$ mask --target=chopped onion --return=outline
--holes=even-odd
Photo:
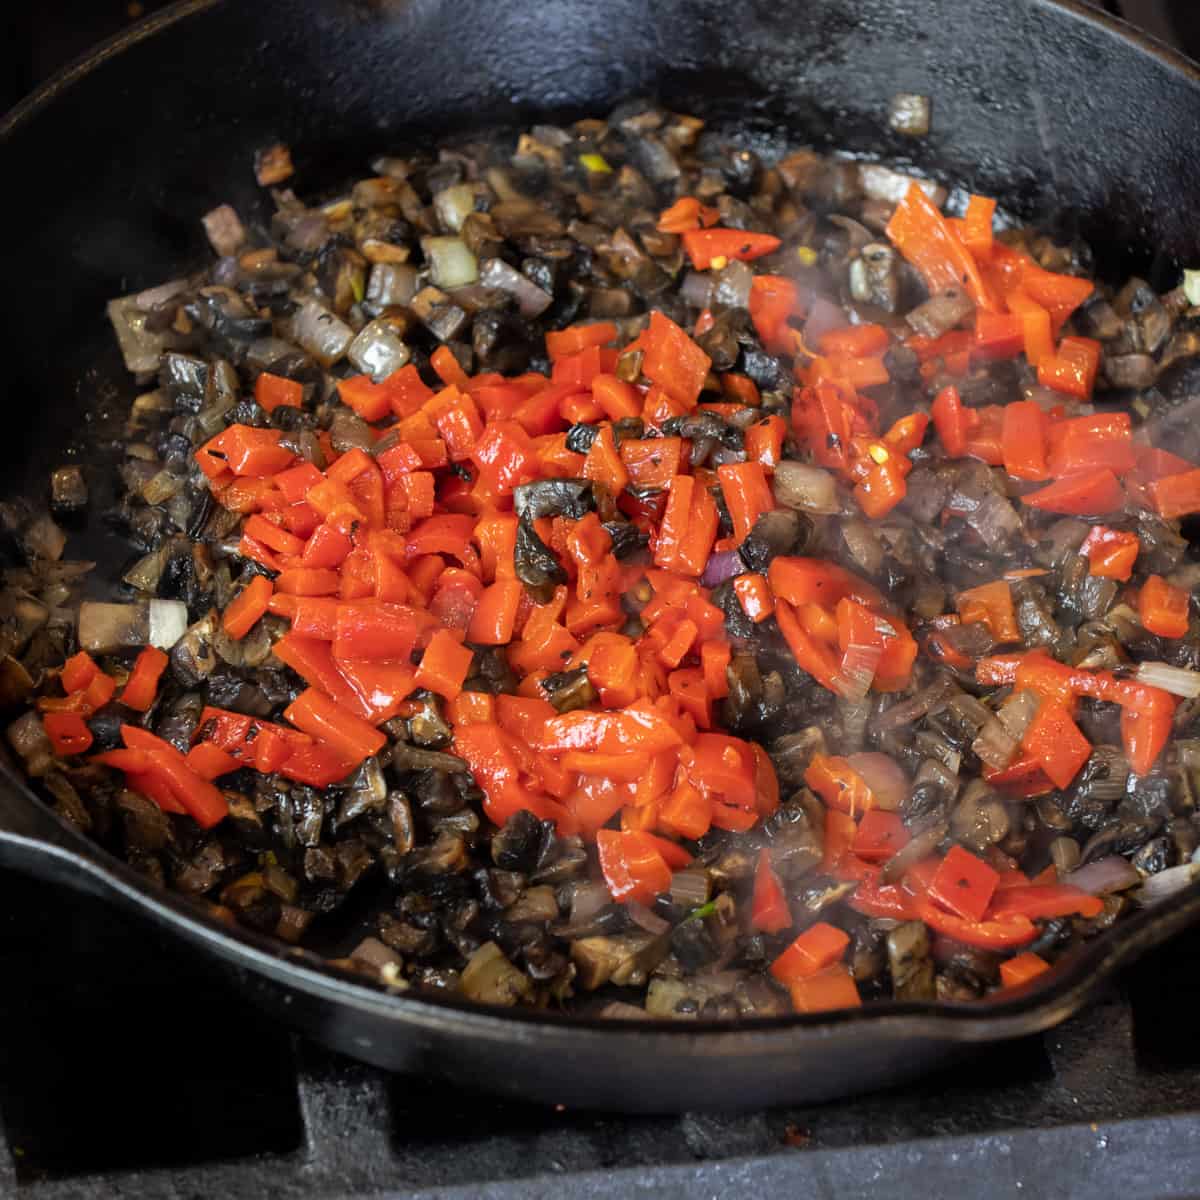
[[[1001,722],[993,717],[987,721],[972,743],[972,749],[979,759],[988,766],[998,770],[1007,767],[1018,749],[1018,742],[1011,737]]]
[[[647,932],[657,937],[667,932],[670,928],[670,923],[636,900],[629,900],[625,904],[626,913],[634,923]]]
[[[862,163],[859,168],[860,182],[864,193],[872,199],[883,201],[893,205],[899,204],[906,194],[910,185],[914,182],[940,207],[947,197],[946,189],[930,180],[916,178],[876,163]]]
[[[246,231],[236,211],[229,204],[223,204],[205,214],[201,219],[209,242],[219,257],[228,257],[236,254],[246,241]]]
[[[164,469],[159,471],[142,485],[141,492],[143,498],[149,506],[160,505],[164,503],[180,491],[184,483],[183,479]]]
[[[749,305],[753,272],[747,264],[739,260],[733,260],[717,274],[713,298],[714,302],[725,307],[747,309]]]
[[[737,550],[717,551],[710,556],[699,581],[701,586],[708,588],[714,588],[745,571],[745,566]]]
[[[868,692],[883,654],[883,646],[851,643],[846,647],[839,671],[833,681],[837,692],[845,699],[852,701],[862,700]]]
[[[360,371],[370,375],[375,382],[379,382],[407,364],[411,358],[411,351],[388,321],[382,319],[369,322],[351,342],[347,354],[348,360]]]
[[[924,137],[929,133],[931,125],[931,102],[928,96],[912,93],[897,93],[890,99],[888,123],[891,129],[900,134],[911,137]]]
[[[821,340],[826,333],[847,327],[851,322],[842,308],[823,296],[815,295],[808,313],[803,332],[804,341],[809,350],[815,353],[819,350]]]
[[[1037,696],[1032,692],[1024,690],[1010,695],[1001,706],[997,714],[998,719],[1010,737],[1019,742],[1024,736],[1037,711],[1039,704]]]
[[[785,459],[776,465],[773,488],[776,500],[785,507],[813,513],[829,515],[840,511],[834,477],[830,472],[821,468]]]
[[[108,302],[107,314],[112,325],[127,370],[135,374],[157,371],[166,342],[166,334],[152,332],[146,328],[147,314],[139,310],[136,296],[128,296]]]
[[[935,294],[912,310],[906,316],[907,322],[918,334],[928,338],[937,338],[954,328],[974,312],[974,305],[966,293],[956,287]]]
[[[940,676],[933,684],[912,696],[893,705],[883,712],[876,720],[876,727],[879,732],[884,733],[911,724],[922,717],[938,711],[945,706],[951,687],[950,681],[944,676]]]
[[[848,755],[847,762],[865,781],[873,794],[877,807],[891,811],[898,810],[909,794],[909,782],[902,768],[888,755],[878,752],[864,752]]]
[[[515,299],[521,316],[530,319],[537,317],[551,305],[553,298],[524,274],[499,258],[485,259],[480,270],[479,281],[482,286],[506,292]]]
[[[369,275],[366,290],[366,299],[373,304],[383,307],[401,306],[409,303],[418,290],[418,273],[416,268],[408,264],[382,262],[373,264]]]
[[[1192,862],[1167,869],[1147,877],[1144,884],[1134,895],[1139,902],[1147,906],[1155,905],[1176,896],[1200,876],[1200,863]]]
[[[1194,307],[1200,306],[1200,270],[1186,269],[1183,273],[1183,281],[1182,286],[1186,297],[1190,305]]]
[[[455,237],[424,237],[421,242],[424,253],[429,264],[434,285],[442,289],[450,289],[476,282],[479,276],[478,264],[475,256],[463,240]]]
[[[684,278],[679,291],[680,298],[690,306],[701,309],[706,308],[711,304],[714,285],[714,277],[708,273],[691,271]]]
[[[188,614],[186,604],[180,601],[155,599],[149,602],[148,643],[160,649],[169,650],[181,638],[188,628]]]
[[[671,900],[676,905],[687,910],[693,909],[706,903],[710,897],[711,881],[708,871],[701,867],[688,867],[673,874],[670,889]]]
[[[293,317],[292,326],[293,334],[297,342],[324,366],[330,366],[344,355],[354,338],[354,333],[341,319],[312,299],[306,299]]]
[[[433,206],[440,222],[447,229],[453,233],[459,233],[465,220],[475,209],[475,190],[472,184],[464,183],[444,188],[433,197]]]
[[[570,923],[575,926],[586,924],[602,909],[611,902],[611,896],[606,886],[599,882],[587,882],[576,885],[572,899],[570,915]]]
[[[56,562],[61,558],[67,539],[65,532],[49,515],[43,514],[35,519],[25,531],[24,544],[28,553],[40,559]]]
[[[1144,662],[1139,664],[1135,674],[1136,679],[1140,682],[1178,696],[1190,699],[1200,696],[1200,671],[1174,667],[1162,662]]]
[[[1127,889],[1139,883],[1142,878],[1128,860],[1118,855],[1111,855],[1094,861],[1069,873],[1062,878],[1062,882],[1095,896],[1100,896]]]

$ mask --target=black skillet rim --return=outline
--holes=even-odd
[[[232,931],[173,894],[157,888],[54,815],[15,773],[0,763],[2,779],[57,826],[54,846],[36,837],[11,839],[32,854],[52,856],[68,871],[83,870],[119,900],[185,935],[214,953],[296,990],[409,1025],[428,1026],[445,1033],[449,1024],[475,1036],[506,1041],[514,1037],[565,1038],[565,1046],[583,1036],[604,1038],[604,1049],[614,1049],[619,1037],[649,1053],[659,1039],[669,1039],[673,1051],[689,1042],[699,1052],[723,1057],[797,1049],[796,1036],[814,1044],[864,1025],[896,1037],[933,1039],[968,1044],[1021,1036],[1047,1029],[1077,1011],[1100,984],[1126,963],[1200,919],[1200,880],[1187,888],[1168,910],[1145,909],[1083,946],[1051,971],[1001,999],[959,1003],[902,1003],[889,1001],[832,1013],[687,1023],[659,1020],[623,1021],[517,1008],[500,1010],[457,998],[396,993],[331,968],[315,955],[283,946],[274,939],[241,928]],[[0,146],[81,78],[130,47],[183,20],[218,7],[231,0],[179,0],[101,43],[54,74],[0,118]],[[1200,68],[1183,55],[1123,21],[1077,0],[1033,0],[1040,8],[1058,10],[1153,59],[1200,90]]]

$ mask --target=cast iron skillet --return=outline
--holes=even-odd
[[[1068,0],[633,0],[187,0],[64,71],[0,123],[6,272],[0,292],[1,379],[9,425],[0,452],[5,490],[38,489],[79,437],[86,414],[127,405],[130,393],[103,319],[104,300],[167,279],[203,257],[199,215],[224,200],[249,213],[261,202],[249,169],[253,149],[279,137],[293,146],[303,189],[335,184],[363,170],[372,152],[451,130],[548,114],[596,114],[633,95],[653,93],[682,110],[762,128],[785,127],[797,138],[890,157],[916,153],[920,164],[995,196],[1028,217],[1062,210],[1111,273],[1167,271],[1195,257],[1193,198],[1199,193],[1200,76],[1190,64]],[[1070,1015],[1104,977],[1200,916],[1200,886],[1164,911],[1139,913],[1023,992],[1001,1002],[970,1006],[888,1005],[850,1013],[716,1025],[595,1022],[389,994],[331,973],[310,957],[209,922],[178,897],[159,891],[62,823],[11,772],[0,778],[0,865],[35,872],[119,903],[188,943],[290,1025],[331,1046],[387,1068],[426,1073],[538,1100],[638,1111],[810,1101],[899,1082],[974,1044],[1039,1031]],[[892,139],[882,117],[897,90],[933,96],[934,134],[918,147]]]

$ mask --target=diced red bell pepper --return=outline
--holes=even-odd
[[[1004,407],[1001,433],[1003,464],[1008,474],[1026,480],[1043,481],[1051,477],[1046,462],[1046,417],[1041,408],[1033,401],[1012,401]]]
[[[153,646],[146,646],[139,653],[121,695],[121,702],[127,707],[136,711],[145,712],[150,708],[154,701],[161,676],[168,664],[168,656],[164,651]]]
[[[762,465],[754,460],[741,463],[722,464],[716,469],[725,503],[733,525],[734,537],[740,544],[748,536],[759,516],[775,509],[775,500]]]
[[[642,372],[645,377],[690,409],[695,405],[711,366],[711,359],[687,334],[684,330],[659,311],[654,309],[651,313],[649,326],[641,338],[643,353]]]
[[[659,893],[669,890],[671,881],[671,871],[656,840],[644,833],[600,829],[597,834],[597,846],[602,874],[613,898],[618,901],[635,900],[643,904],[650,904]]]
[[[849,945],[851,939],[844,931],[824,921],[813,924],[800,934],[771,964],[770,973],[785,986],[789,986],[798,980],[812,976],[840,961]]]
[[[298,382],[263,371],[255,381],[255,401],[269,414],[279,407],[302,408],[303,392],[303,385]]]
[[[1165,519],[1172,519],[1200,511],[1200,467],[1192,470],[1166,476],[1151,482],[1149,488],[1156,510]]]
[[[80,714],[68,712],[48,712],[42,718],[44,729],[56,754],[60,756],[67,756],[85,753],[93,745],[94,737]]]
[[[852,851],[857,857],[869,862],[881,862],[890,858],[910,841],[910,836],[899,814],[875,808],[865,812],[860,820],[852,845]]]
[[[889,221],[886,231],[888,237],[901,253],[921,274],[932,294],[951,288],[964,288],[977,307],[995,311],[998,306],[973,257],[956,235],[938,209],[918,183],[913,181]]]
[[[860,1007],[862,1002],[857,986],[849,969],[839,962],[815,974],[795,980],[789,990],[794,1009],[801,1013],[821,1013]]]
[[[335,659],[377,659],[407,660],[423,631],[429,627],[430,619],[427,614],[406,606],[368,602],[346,602],[338,606],[333,651]]]
[[[696,270],[707,270],[715,265],[719,269],[726,264],[720,260],[751,261],[771,253],[781,246],[780,239],[772,235],[725,228],[691,229],[681,234],[684,248]]]
[[[1088,557],[1090,575],[1124,582],[1129,580],[1140,549],[1140,541],[1136,533],[1115,530],[1098,524],[1092,528],[1078,551]]]
[[[1027,506],[1051,512],[1073,515],[1103,515],[1119,509],[1124,505],[1124,494],[1118,479],[1111,469],[1103,468],[1062,478],[1037,491],[1023,496],[1021,501]]]
[[[1043,700],[1022,741],[1022,748],[1039,762],[1046,774],[1059,789],[1066,789],[1090,756],[1092,747],[1064,707],[1053,700]]]
[[[804,775],[805,783],[830,807],[855,817],[876,807],[875,797],[867,783],[844,757],[818,753],[813,755]]]
[[[1101,899],[1069,885],[1055,884],[1009,887],[997,892],[988,916],[998,918],[1020,915],[1033,920],[1077,915],[1087,918],[1098,916],[1104,907]]]
[[[997,642],[1021,642],[1021,633],[1017,624],[1010,586],[1005,580],[999,580],[958,593],[956,605],[962,624],[981,622],[985,624]]]
[[[453,699],[458,695],[467,676],[474,656],[469,648],[461,644],[448,630],[440,629],[434,634],[424,652],[416,674],[416,686],[427,688],[448,699]]]
[[[274,586],[270,580],[261,575],[255,575],[251,581],[226,608],[222,621],[223,629],[232,639],[239,640],[247,635],[250,630],[268,610],[269,603],[274,591]]]
[[[955,458],[962,457],[966,452],[967,441],[971,428],[970,412],[962,404],[957,388],[948,385],[939,392],[932,406],[932,418],[939,437],[948,455]]]
[[[1142,586],[1138,601],[1139,617],[1145,629],[1158,636],[1172,639],[1186,636],[1189,626],[1189,594],[1183,589],[1175,586],[1156,574],[1151,574]]]
[[[86,689],[100,672],[97,664],[86,651],[79,651],[64,662],[59,678],[64,690],[68,694]]]
[[[774,275],[756,275],[752,281],[749,304],[749,312],[756,331],[766,347],[771,353],[790,352],[794,349],[789,335],[788,318],[794,314],[799,315],[799,292],[795,283],[786,277]]]
[[[1015,988],[1050,970],[1050,964],[1033,952],[1027,951],[1001,962],[999,969],[1002,986],[1006,988]]]
[[[1101,357],[1101,344],[1093,339],[1078,337],[1062,338],[1056,355],[1042,359],[1038,366],[1038,380],[1042,385],[1086,401],[1091,399],[1093,389]]]
[[[207,473],[216,464],[236,475],[258,478],[273,476],[290,466],[295,457],[291,451],[280,445],[282,431],[235,424],[209,440],[196,454],[197,461]]]
[[[792,916],[781,883],[771,864],[769,851],[765,847],[760,853],[756,869],[752,899],[751,929],[772,934],[781,932],[792,925]]]
[[[929,895],[945,908],[963,918],[975,921],[981,920],[987,911],[1000,876],[994,868],[959,846],[953,846],[939,865],[928,885]]]
[[[379,751],[386,743],[386,736],[367,722],[339,705],[319,691],[309,687],[284,711],[284,717],[299,729],[319,742],[327,743],[335,752],[356,763]]]

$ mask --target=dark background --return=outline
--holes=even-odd
[[[4,0],[0,7],[0,106],[6,109],[59,66],[83,54],[96,43],[126,27],[140,17],[166,7],[166,0],[38,0]],[[1200,2],[1196,0],[1091,0],[1096,6],[1125,17],[1152,32],[1173,40],[1200,61]],[[996,0],[996,4],[1013,3],[1017,0]]]

